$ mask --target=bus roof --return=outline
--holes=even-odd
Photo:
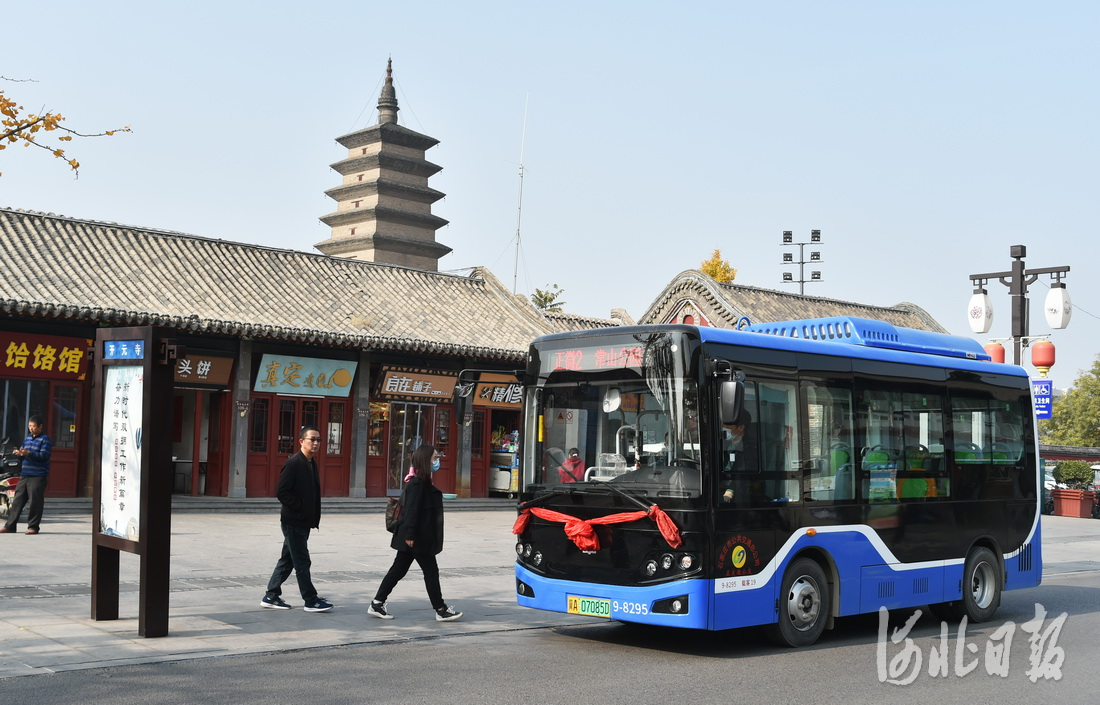
[[[992,362],[990,356],[976,340],[965,337],[900,327],[878,320],[847,316],[838,316],[753,324],[737,329],[677,324],[642,325],[565,332],[541,337],[536,342],[556,342],[596,336],[645,334],[659,330],[678,330],[698,336],[702,342],[726,344],[869,359],[883,359],[912,364],[989,370],[1012,376],[1029,376],[1022,367]],[[925,356],[919,359],[907,356],[913,354]]]
[[[742,330],[798,339],[811,340],[969,359],[989,361],[991,357],[978,342],[970,338],[914,329],[897,327],[885,321],[845,316],[819,318],[768,323],[752,324]]]

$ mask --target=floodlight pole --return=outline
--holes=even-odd
[[[811,233],[810,242],[793,242],[793,231],[783,231],[782,246],[797,246],[799,250],[799,257],[797,262],[793,261],[792,253],[784,253],[783,264],[787,265],[797,263],[799,267],[799,277],[797,281],[800,288],[799,294],[804,296],[804,285],[807,281],[814,282],[822,282],[821,271],[812,271],[810,280],[806,280],[804,274],[804,266],[806,262],[804,255],[804,246],[808,244],[821,244],[820,229],[813,229]],[[810,253],[810,263],[816,264],[821,262],[820,253],[815,251]],[[784,283],[791,283],[795,281],[791,273],[787,272],[783,276]]]

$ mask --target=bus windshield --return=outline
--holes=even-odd
[[[638,495],[650,497],[699,497],[701,490],[698,384],[687,377],[683,349],[675,335],[658,335],[628,342],[627,346],[605,346],[597,350],[574,347],[566,351],[543,351],[541,382],[528,412],[539,430],[533,453],[536,483],[545,485],[612,482]]]

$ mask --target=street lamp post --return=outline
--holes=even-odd
[[[812,271],[809,281],[804,278],[804,265],[807,261],[804,256],[804,246],[808,244],[821,244],[820,230],[814,228],[811,232],[810,242],[794,242],[792,231],[783,231],[783,246],[799,246],[799,258],[797,262],[799,266],[799,277],[800,295],[804,295],[804,285],[807,281],[814,282],[822,282],[821,271]],[[816,264],[822,262],[820,251],[811,251],[809,263]],[[792,253],[783,253],[783,265],[795,264]],[[795,280],[792,272],[783,272],[783,283],[793,283]]]
[[[1070,266],[1026,269],[1024,262],[1026,247],[1022,245],[1015,245],[1010,247],[1010,255],[1014,259],[1010,271],[969,275],[975,287],[969,311],[971,329],[980,335],[988,332],[992,321],[992,310],[985,287],[988,280],[996,279],[1009,288],[1011,300],[1011,335],[1014,364],[1020,365],[1022,348],[1029,343],[1029,309],[1027,297],[1029,285],[1037,280],[1040,274],[1049,274],[1054,281],[1045,306],[1047,321],[1054,328],[1064,328],[1068,323],[1072,306],[1061,279],[1070,270]]]

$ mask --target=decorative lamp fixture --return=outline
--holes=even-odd
[[[783,262],[786,263],[793,263],[793,253],[783,253]]]
[[[819,271],[812,271],[811,274],[811,281],[820,281],[821,279],[821,272]]]
[[[793,231],[784,231],[782,236],[783,240],[783,244],[793,244]]]
[[[821,242],[821,235],[819,229],[812,229],[811,232],[811,240],[810,238],[811,243],[817,243]]]
[[[793,280],[793,273],[789,272],[784,272],[783,275],[783,281],[786,282],[792,282]]]
[[[1004,346],[1000,342],[992,341],[984,346],[985,351],[989,354],[993,362],[1004,363],[1006,354]]]
[[[993,310],[990,298],[984,288],[977,288],[971,298],[968,307],[968,317],[971,330],[976,334],[986,334],[990,329],[992,324]]]
[[[1039,371],[1041,377],[1045,378],[1049,369],[1056,363],[1055,346],[1050,341],[1042,340],[1031,344],[1032,365]]]
[[[1044,311],[1047,323],[1054,329],[1061,329],[1066,328],[1070,320],[1072,312],[1072,303],[1065,284],[1060,282],[1054,282],[1051,286],[1044,303]]]

